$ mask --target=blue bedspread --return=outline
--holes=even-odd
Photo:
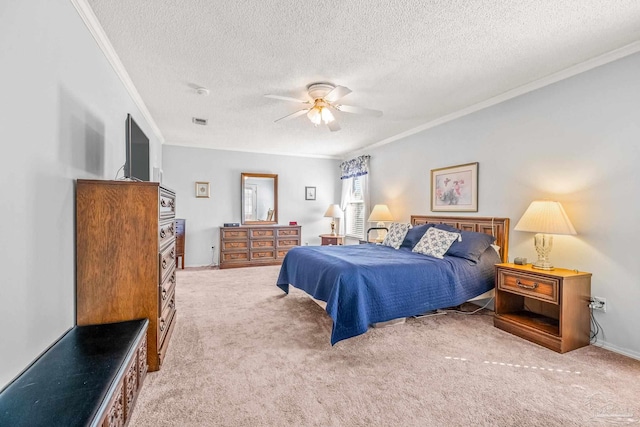
[[[494,287],[494,265],[501,261],[491,246],[481,257],[480,262],[474,264],[462,258],[447,256],[441,260],[402,249],[398,250],[386,246],[365,244],[361,245],[302,247],[295,247],[288,252],[283,262],[276,285],[288,294],[290,284],[327,303],[326,310],[333,320],[331,340],[332,345],[341,340],[362,334],[374,323],[421,314],[431,310],[458,305],[489,290]]]

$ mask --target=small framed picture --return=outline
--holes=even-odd
[[[316,187],[312,187],[309,186],[305,187],[305,200],[316,200]]]
[[[444,212],[478,212],[478,162],[436,169],[431,170],[431,210],[435,212],[439,211]]]
[[[210,196],[210,186],[209,182],[196,182],[195,187],[196,197],[199,198],[209,198]]]

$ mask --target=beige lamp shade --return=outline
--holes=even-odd
[[[381,204],[377,204],[379,205],[375,205],[368,219],[368,222],[389,222],[394,220],[394,219],[387,205]]]
[[[531,265],[534,268],[545,270],[553,270],[554,268],[550,262],[549,257],[553,244],[553,234],[573,235],[577,234],[560,202],[543,200],[532,202],[514,228],[513,230],[537,233],[534,238],[534,243],[538,256],[538,260]]]
[[[324,217],[341,218],[343,217],[343,212],[339,205],[335,204],[333,204],[329,206],[324,215]]]
[[[533,201],[530,205],[514,228],[514,230],[547,234],[553,234],[576,235],[577,233],[567,215],[560,202],[543,200],[541,201]]]

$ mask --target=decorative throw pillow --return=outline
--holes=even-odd
[[[484,252],[496,239],[492,236],[488,234],[470,231],[461,231],[453,227],[443,224],[439,224],[434,227],[442,230],[460,233],[462,239],[452,243],[446,254],[447,255],[463,258],[476,263],[478,262],[480,257]]]
[[[416,225],[409,229],[400,247],[400,249],[406,248],[412,250],[414,246],[418,243],[427,230],[427,229],[435,225],[431,223]]]
[[[394,249],[398,249],[402,243],[408,231],[412,226],[408,223],[392,223],[382,243],[380,244],[387,246],[393,247]]]
[[[412,251],[437,258],[442,259],[449,248],[455,240],[459,240],[461,237],[460,233],[456,233],[443,230],[433,227],[432,227],[427,230],[423,236],[413,249]]]

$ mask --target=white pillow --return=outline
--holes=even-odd
[[[440,259],[443,259],[444,255],[455,240],[461,241],[462,239],[460,233],[451,232],[431,227],[426,232],[412,250],[412,251]]]
[[[382,243],[380,244],[387,246],[393,247],[395,249],[399,249],[404,240],[409,229],[412,228],[412,225],[408,223],[392,223]]]

